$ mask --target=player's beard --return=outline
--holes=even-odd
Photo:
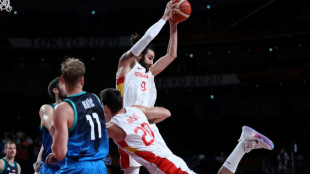
[[[146,72],[150,71],[149,70],[149,65],[148,67],[144,60],[146,59],[144,57],[139,60],[139,64],[146,69]]]
[[[67,96],[66,92],[65,92],[61,90],[59,90],[59,97],[62,101],[67,98]]]

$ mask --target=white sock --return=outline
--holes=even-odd
[[[242,141],[240,141],[232,152],[226,160],[223,165],[225,167],[232,172],[235,173],[236,170],[240,161],[244,155],[245,154],[244,147],[244,142]]]

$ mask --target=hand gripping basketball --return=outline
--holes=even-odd
[[[182,22],[188,19],[191,13],[191,6],[188,0],[175,0],[175,3],[177,3],[175,7],[175,12],[172,16],[172,19],[175,21]]]

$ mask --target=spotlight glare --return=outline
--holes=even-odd
[[[269,49],[269,52],[272,52],[273,50],[273,48],[271,46]]]
[[[194,56],[193,52],[192,54],[191,52],[189,55],[190,58],[193,58]]]

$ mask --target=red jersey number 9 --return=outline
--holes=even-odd
[[[142,91],[146,91],[146,82],[144,81],[142,81],[141,85],[141,89]]]

